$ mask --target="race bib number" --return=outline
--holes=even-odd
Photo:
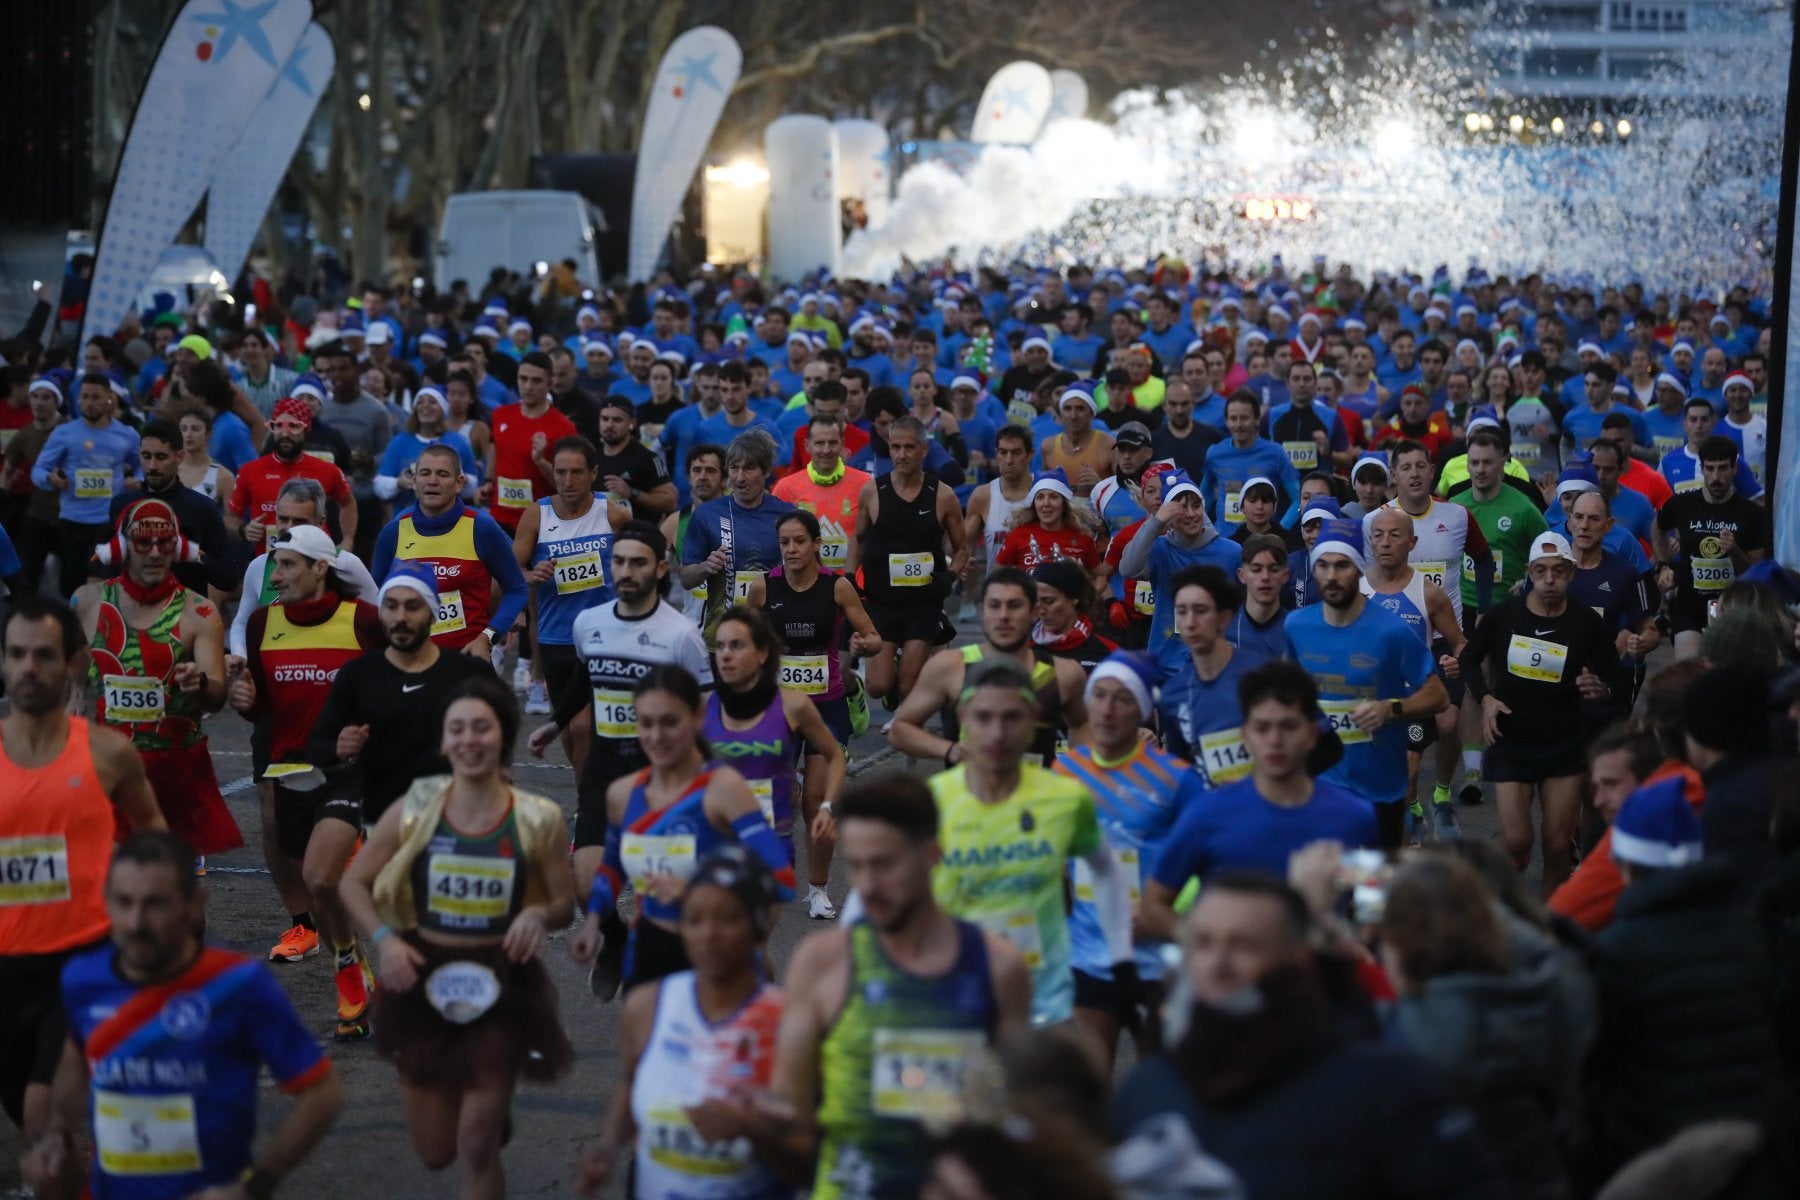
[[[1199,742],[1200,758],[1211,786],[1217,787],[1241,780],[1250,774],[1252,767],[1251,757],[1243,741],[1241,726],[1230,729],[1202,735]]]
[[[460,631],[466,628],[466,619],[461,592],[457,590],[442,593],[439,598],[436,617],[430,631],[432,637]]]
[[[710,579],[703,579],[694,587],[689,589],[690,595],[699,601],[704,606],[710,596]]]
[[[431,855],[428,864],[428,910],[440,916],[491,921],[503,918],[509,911],[514,883],[514,860],[442,853]]]
[[[1567,650],[1561,645],[1531,637],[1515,634],[1509,642],[1506,659],[1508,672],[1522,678],[1556,684],[1562,680],[1566,664]]]
[[[776,823],[773,796],[773,788],[772,781],[767,779],[749,779],[745,781],[757,804],[766,822],[774,829]]]
[[[1685,494],[1700,490],[1703,485],[1703,481],[1697,477],[1675,483],[1673,490],[1675,494]]]
[[[42,836],[0,839],[0,906],[57,903],[69,900],[71,896],[66,841],[60,834]]]
[[[876,1116],[911,1119],[954,1120],[961,1112],[963,1083],[968,1067],[984,1053],[986,1038],[980,1030],[895,1029],[877,1028],[873,1036],[873,1069],[871,1079],[871,1106]]]
[[[1708,558],[1696,557],[1689,560],[1694,587],[1698,591],[1712,592],[1724,590],[1735,581],[1736,571],[1730,558]]]
[[[685,880],[692,875],[696,861],[695,839],[693,835],[649,835],[626,833],[621,840],[621,860],[634,887],[641,890],[644,881],[652,875],[671,875]]]
[[[837,570],[843,570],[848,564],[848,541],[842,538],[828,538],[820,543],[821,562],[827,567]]]
[[[1657,436],[1652,439],[1655,451],[1659,459],[1684,445],[1686,440],[1684,436]]]
[[[633,738],[638,734],[634,698],[631,692],[617,689],[595,689],[593,701],[595,725],[595,733],[599,736],[613,738]]]
[[[1283,441],[1281,446],[1291,464],[1301,473],[1316,469],[1318,465],[1318,444],[1311,439],[1303,441]]]
[[[641,1137],[651,1162],[684,1176],[703,1179],[718,1179],[736,1175],[749,1166],[752,1154],[748,1139],[736,1138],[715,1142],[706,1141],[692,1125],[680,1107],[655,1107],[649,1112]]]
[[[734,573],[732,588],[732,598],[734,603],[742,604],[748,600],[752,586],[764,578],[764,572],[739,570]]]
[[[90,499],[106,498],[111,496],[113,491],[113,471],[109,468],[92,469],[78,468],[74,473],[74,493],[77,498]]]
[[[975,922],[987,931],[1003,938],[1019,950],[1029,970],[1036,970],[1043,964],[1043,950],[1041,930],[1035,912],[1020,911],[977,918]]]
[[[532,485],[530,479],[512,479],[501,477],[496,480],[496,497],[499,508],[522,509],[528,507],[532,501]]]
[[[1371,742],[1371,734],[1357,726],[1350,715],[1362,701],[1356,700],[1321,700],[1319,704],[1329,729],[1337,734],[1341,743],[1346,746],[1357,744],[1367,744]]]
[[[829,679],[829,654],[811,655],[782,655],[779,660],[778,675],[778,685],[810,695],[821,695],[827,690]]]
[[[1443,589],[1447,575],[1448,563],[1442,560],[1426,560],[1412,563],[1413,568],[1427,580]]]
[[[890,553],[889,558],[890,585],[896,587],[921,587],[929,585],[933,579],[935,564],[934,554],[928,550],[914,553]]]
[[[1127,880],[1129,897],[1132,904],[1137,904],[1141,897],[1141,881],[1140,858],[1137,848],[1110,848],[1111,856]],[[1093,903],[1095,896],[1095,887],[1092,869],[1085,858],[1077,858],[1072,862],[1075,896],[1078,901]]]
[[[566,595],[594,589],[603,585],[604,577],[598,553],[593,550],[585,553],[557,559],[555,563],[554,576],[557,595]]]
[[[1223,506],[1223,515],[1226,522],[1236,524],[1243,523],[1242,502],[1242,492],[1239,488],[1225,495]]]
[[[136,1096],[96,1089],[94,1093],[94,1135],[100,1166],[105,1174],[125,1176],[171,1175],[199,1171],[202,1166],[192,1094]]]
[[[1492,548],[1492,555],[1494,564],[1493,579],[1497,584],[1504,578],[1503,551],[1498,548]],[[1463,569],[1463,575],[1465,579],[1472,583],[1476,580],[1475,563],[1472,557],[1465,555]]]
[[[1024,427],[1029,429],[1038,416],[1037,410],[1030,400],[1015,398],[1008,403],[1006,411],[1007,417],[1007,423]]]
[[[1132,580],[1131,585],[1132,606],[1137,613],[1144,616],[1153,616],[1155,609],[1155,590],[1152,580]]]
[[[107,674],[102,680],[105,721],[110,724],[137,723],[154,723],[162,720],[165,712],[165,694],[160,680],[154,678]]]
[[[311,449],[305,449],[304,454],[325,463],[335,465],[335,453],[329,450]]]

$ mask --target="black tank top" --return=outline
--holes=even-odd
[[[442,817],[429,842],[412,863],[412,881],[420,928],[445,934],[502,936],[523,905],[524,879],[520,871],[519,841],[513,809],[509,806],[506,816],[496,827],[482,834],[463,834]]]
[[[811,654],[837,651],[839,612],[835,598],[836,573],[823,568],[811,588],[804,592],[795,592],[780,569],[769,573],[765,581],[766,597],[764,612],[781,637],[786,651],[793,654]]]
[[[1034,645],[1033,652],[1036,661],[1032,671],[1032,684],[1038,699],[1038,723],[1027,755],[1038,755],[1042,766],[1049,767],[1054,764],[1058,740],[1066,731],[1066,719],[1055,667],[1055,656],[1045,648]],[[944,736],[951,741],[960,741],[960,724],[957,714],[957,705],[953,703],[940,712]],[[965,674],[985,656],[980,644],[961,647]]]
[[[864,540],[863,577],[865,592],[872,602],[887,605],[915,603],[923,597],[939,603],[948,593],[950,581],[942,551],[944,532],[936,514],[937,478],[929,471],[922,472],[923,483],[915,500],[903,500],[894,489],[891,473],[877,478],[877,516]],[[923,569],[927,553],[931,569],[927,580]]]

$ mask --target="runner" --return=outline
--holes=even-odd
[[[863,584],[869,615],[883,642],[880,651],[869,660],[866,673],[869,695],[886,700],[890,708],[915,692],[932,648],[949,642],[956,632],[941,608],[954,577],[963,573],[969,556],[961,510],[953,490],[923,469],[926,441],[924,426],[911,416],[894,419],[886,436],[894,469],[864,485],[858,507],[856,537],[862,548]]]
[[[1365,799],[1324,778],[1314,778],[1323,735],[1318,688],[1306,669],[1291,661],[1274,660],[1260,664],[1239,679],[1235,700],[1243,713],[1242,742],[1249,759],[1248,772],[1233,783],[1198,792],[1184,786],[1180,814],[1145,882],[1138,920],[1142,931],[1161,940],[1175,937],[1177,920],[1173,906],[1191,878],[1201,877],[1203,887],[1209,876],[1245,869],[1284,879],[1292,854],[1320,840],[1336,841],[1346,848],[1369,848],[1379,844],[1378,820]]]
[[[134,486],[139,464],[139,434],[116,418],[116,400],[110,376],[92,371],[81,376],[76,399],[77,420],[60,425],[50,433],[30,470],[33,487],[59,492],[58,530],[59,594],[67,598],[86,582],[88,563],[95,547],[113,534],[113,526],[108,517],[111,498],[131,481]]]
[[[1498,783],[1503,842],[1516,868],[1523,872],[1530,863],[1533,836],[1531,812],[1534,792],[1542,807],[1542,893],[1546,898],[1570,875],[1590,731],[1582,721],[1582,699],[1606,699],[1619,670],[1614,640],[1602,617],[1586,606],[1569,603],[1568,590],[1578,565],[1565,537],[1545,532],[1533,543],[1529,565],[1530,591],[1501,603],[1475,627],[1460,655],[1463,679],[1482,707],[1487,773]],[[1492,688],[1482,671],[1492,666]]]
[[[513,552],[531,590],[531,625],[535,647],[533,661],[544,676],[531,682],[524,707],[526,715],[547,715],[551,710],[550,697],[562,695],[581,669],[572,644],[573,622],[582,611],[613,598],[610,576],[612,536],[630,520],[630,508],[596,492],[600,459],[594,446],[581,438],[563,438],[552,449],[554,495],[538,501],[521,516],[513,541]],[[571,725],[561,738],[566,757],[579,778],[587,750],[588,734],[584,725]]]
[[[1186,652],[1174,630],[1172,606],[1153,603],[1156,596],[1166,596],[1174,577],[1186,567],[1210,564],[1230,573],[1242,563],[1241,549],[1209,521],[1201,487],[1179,470],[1162,476],[1162,501],[1156,512],[1143,523],[1120,558],[1120,573],[1126,578],[1149,583],[1153,609],[1147,649],[1162,671],[1163,680],[1180,668]]]
[[[1689,401],[1684,413],[1685,443],[1677,447],[1662,458],[1659,470],[1676,495],[1701,490],[1704,485],[1703,455],[1705,443],[1716,434],[1716,411],[1711,402],[1698,397]],[[1750,501],[1761,499],[1765,492],[1740,454],[1734,470],[1733,485],[1736,491]]]
[[[784,564],[752,588],[746,607],[766,613],[782,638],[779,682],[808,696],[847,758],[851,736],[868,728],[867,700],[860,680],[846,668],[838,652],[847,626],[850,653],[865,656],[879,651],[880,640],[849,577],[822,568],[818,523],[811,513],[801,510],[782,517],[777,529]],[[806,898],[811,918],[832,919],[836,913],[826,892],[833,845],[831,838],[810,837],[822,811],[829,812],[825,755],[805,754],[801,812],[809,833],[809,886]]]
[[[1242,388],[1232,393],[1225,405],[1225,425],[1230,438],[1207,449],[1206,467],[1199,483],[1210,520],[1223,527],[1233,527],[1242,522],[1241,490],[1245,481],[1259,476],[1277,481],[1285,495],[1283,506],[1294,501],[1299,495],[1298,473],[1282,446],[1258,435],[1261,406],[1254,392]],[[1170,490],[1165,480],[1165,502]]]
[[[1030,572],[1046,562],[1068,561],[1076,563],[1092,576],[1101,576],[1099,547],[1078,519],[1075,496],[1061,468],[1037,474],[1031,490],[1029,507],[1013,513],[1013,526],[995,559],[999,566],[1015,567]]]
[[[1124,646],[1140,650],[1146,644],[1155,609],[1155,595],[1148,580],[1126,578],[1122,569],[1123,555],[1148,516],[1125,527],[1110,537],[1102,560],[1110,592],[1110,600],[1106,607],[1108,634]],[[1141,477],[1139,496],[1142,504],[1151,512],[1160,508],[1167,476],[1177,469],[1173,464],[1158,462],[1146,467]]]
[[[1567,594],[1571,602],[1598,611],[1613,637],[1621,668],[1608,699],[1584,702],[1584,719],[1602,725],[1629,713],[1649,654],[1662,642],[1657,620],[1661,597],[1647,571],[1641,571],[1604,546],[1604,538],[1613,523],[1604,493],[1590,492],[1575,495],[1567,521],[1567,531],[1577,566]]]
[[[405,1117],[414,1152],[429,1170],[460,1163],[463,1197],[505,1195],[500,1149],[510,1133],[509,1111],[518,1078],[548,1083],[566,1073],[575,1055],[559,1023],[556,990],[540,961],[551,931],[565,928],[575,908],[567,855],[568,827],[553,800],[514,788],[505,776],[521,721],[515,698],[496,678],[471,678],[451,692],[441,721],[441,743],[452,773],[420,779],[382,815],[342,882],[343,903],[381,958],[377,1050],[398,1069]]]
[[[898,774],[849,789],[838,802],[841,852],[850,886],[867,917],[802,941],[791,962],[770,1101],[757,1115],[784,1134],[778,1139],[752,1139],[766,1163],[783,1169],[791,1186],[810,1187],[814,1200],[905,1200],[918,1194],[927,1164],[919,1151],[927,1121],[953,1119],[961,1110],[963,1081],[981,1064],[984,1049],[1028,1029],[1032,979],[1020,953],[1000,937],[951,916],[934,897],[933,874],[943,856],[938,805],[923,780]]]
[[[765,1089],[771,1083],[784,992],[765,977],[763,954],[781,902],[774,878],[762,863],[735,847],[725,845],[699,862],[682,896],[679,929],[686,957],[695,966],[635,989],[625,1002],[620,1022],[620,1086],[614,1089],[599,1145],[581,1154],[575,1187],[581,1195],[592,1196],[611,1179],[619,1156],[633,1154],[632,1193],[643,1200],[703,1196],[718,1200],[771,1200],[789,1193],[755,1156],[751,1141],[762,1127],[738,1099],[745,1089]]]
[[[1749,376],[1739,371],[1727,375],[1722,386],[1726,410],[1715,427],[1717,431],[1738,443],[1742,459],[1758,483],[1767,486],[1766,468],[1769,433],[1767,418],[1752,411],[1752,399],[1755,388]]]
[[[1140,901],[1142,881],[1154,869],[1159,848],[1178,818],[1180,794],[1191,764],[1142,739],[1141,732],[1155,718],[1155,665],[1139,651],[1116,651],[1098,665],[1089,678],[1085,697],[1093,742],[1059,757],[1055,771],[1076,781],[1094,797],[1102,830],[1128,886],[1134,913]],[[1110,1068],[1121,1028],[1130,1030],[1141,1054],[1158,1049],[1162,961],[1155,942],[1139,937],[1135,949],[1136,980],[1115,978],[1085,862],[1074,866],[1074,902],[1069,924],[1074,972],[1074,1017],[1101,1040]]]
[[[932,775],[929,784],[940,809],[944,855],[933,871],[933,891],[943,908],[1009,940],[1021,953],[1032,972],[1032,1023],[1062,1022],[1072,1018],[1074,995],[1064,882],[1074,860],[1083,862],[1091,875],[1095,908],[1108,963],[1125,991],[1135,986],[1129,881],[1099,827],[1094,799],[1083,786],[1023,760],[1035,740],[1038,697],[1031,672],[1014,658],[996,655],[971,666],[956,703],[967,749],[965,760]]]
[[[562,439],[578,435],[573,423],[552,405],[550,390],[552,365],[547,354],[535,350],[521,357],[518,368],[519,402],[500,406],[491,413],[491,444],[481,492],[489,504],[489,513],[509,534],[515,531],[520,517],[534,502],[550,495],[553,469],[549,449]]]
[[[781,561],[775,523],[795,506],[772,496],[767,489],[773,477],[775,444],[763,431],[752,430],[733,439],[726,454],[728,486],[726,494],[695,509],[686,529],[681,548],[681,583],[691,591],[704,581],[707,587],[703,628],[709,645],[725,607],[745,602],[751,586]]]
[[[87,677],[94,703],[93,720],[131,738],[167,823],[201,858],[243,846],[243,838],[220,792],[201,719],[225,706],[224,626],[214,604],[183,586],[171,570],[175,562],[197,556],[197,549],[179,532],[174,511],[161,500],[141,500],[121,513],[114,539],[101,552],[102,564],[118,564],[118,576],[82,586],[74,600],[90,648]]]
[[[109,501],[108,518],[115,531],[125,509],[142,500],[154,499],[165,503],[174,516],[176,528],[199,552],[176,560],[172,572],[181,585],[200,596],[228,596],[237,585],[238,565],[234,547],[225,531],[218,504],[182,481],[181,470],[185,460],[178,431],[166,421],[150,420],[139,432],[139,470],[143,486],[119,491]],[[122,560],[115,556],[103,565],[118,566]]]
[[[259,609],[273,602],[278,594],[273,578],[274,558],[265,550],[254,557],[244,572],[237,609],[227,635],[227,668],[229,677],[241,669],[246,653],[247,630],[250,617]],[[275,503],[274,518],[268,530],[271,539],[297,526],[310,526],[323,529],[326,504],[326,491],[315,479],[295,478],[282,485]],[[379,590],[366,567],[352,552],[340,550],[332,568],[339,576],[356,588],[359,599],[375,602]],[[264,761],[258,763],[256,775],[260,779]]]
[[[716,758],[733,766],[745,779],[765,819],[782,839],[791,838],[794,825],[794,769],[804,742],[809,757],[823,760],[823,810],[804,825],[819,840],[830,840],[830,797],[841,791],[847,767],[844,751],[804,691],[778,682],[784,673],[782,644],[768,618],[750,606],[733,606],[722,620],[716,656],[716,688],[707,699],[703,735]]]
[[[653,521],[675,511],[677,504],[676,488],[661,459],[635,436],[636,413],[630,401],[621,397],[608,396],[599,402],[598,428],[600,437],[598,470],[600,484],[610,498],[628,506],[634,516]]]
[[[1669,597],[1668,613],[1677,659],[1699,654],[1701,632],[1708,623],[1719,596],[1749,565],[1764,558],[1769,537],[1768,511],[1739,492],[1735,480],[1741,466],[1736,443],[1721,435],[1712,435],[1698,447],[1702,487],[1673,496],[1658,513],[1655,549],[1657,587]]]
[[[572,645],[583,669],[571,678],[565,691],[554,697],[555,710],[550,721],[533,730],[528,746],[536,757],[578,717],[592,722],[592,738],[578,781],[578,806],[572,846],[577,890],[588,888],[601,865],[608,833],[607,788],[646,765],[632,692],[638,683],[663,664],[686,667],[706,689],[712,686],[711,663],[697,627],[660,599],[659,587],[668,570],[666,543],[652,525],[633,521],[613,536],[612,575],[616,599],[581,611],[571,626]],[[589,982],[603,999],[617,992],[625,947],[625,928],[612,910],[605,910],[607,951]]]
[[[490,515],[466,504],[459,498],[465,481],[459,455],[453,446],[441,443],[424,448],[414,466],[415,505],[390,521],[376,536],[372,574],[385,580],[397,562],[423,562],[433,567],[438,583],[438,612],[432,628],[432,638],[447,649],[490,659],[495,648],[503,647],[528,598],[527,583],[513,552],[512,531],[503,528]],[[492,599],[495,587],[502,593],[497,606]]]
[[[112,939],[71,960],[64,971],[60,998],[70,1024],[53,1085],[58,1108],[21,1163],[21,1175],[40,1197],[86,1194],[99,1198],[234,1195],[265,1198],[317,1145],[337,1119],[345,1098],[332,1066],[266,967],[235,953],[203,944],[208,898],[189,846],[167,832],[141,832],[117,848],[104,883]],[[296,1101],[259,1153],[254,1153],[262,1068]],[[92,1162],[81,1162],[75,1146],[92,1140]]]
[[[978,485],[968,498],[964,520],[964,541],[971,549],[963,579],[966,595],[979,591],[982,575],[997,565],[996,559],[1011,530],[1014,515],[1031,503],[1034,485],[1031,469],[1033,439],[1030,429],[1009,423],[996,432],[995,477],[983,485]],[[972,552],[974,547],[983,547],[984,554]]]
[[[304,443],[313,422],[312,413],[305,401],[290,396],[277,403],[269,422],[272,450],[239,469],[226,516],[227,531],[239,535],[256,548],[264,545],[277,522],[275,508],[288,482],[303,478],[320,484],[326,498],[336,505],[340,531],[339,544],[347,551],[354,543],[356,508],[348,481],[337,466],[305,452]],[[325,529],[331,514],[322,508],[318,515],[318,526]]]
[[[444,700],[469,678],[493,678],[492,666],[482,658],[443,651],[428,635],[439,605],[434,573],[423,563],[398,563],[377,596],[376,605],[385,644],[345,663],[337,673],[307,740],[304,759],[331,775],[353,774],[361,800],[362,825],[369,829],[420,777],[447,774],[449,767],[441,748],[440,726]]]
[[[1460,669],[1456,657],[1465,642],[1447,594],[1408,562],[1417,540],[1415,523],[1399,510],[1383,508],[1370,517],[1367,570],[1360,584],[1362,594],[1406,623],[1427,646],[1445,647],[1436,659],[1438,673],[1447,690],[1459,679]],[[1410,721],[1406,728],[1408,748],[1407,825],[1414,844],[1420,844],[1424,810],[1416,798],[1417,779],[1425,747],[1440,739],[1457,738],[1458,716],[1456,708],[1447,707],[1429,721]],[[1447,782],[1438,786],[1433,797],[1433,827],[1440,842],[1458,837],[1459,829]]]
[[[1291,578],[1290,549],[1284,538],[1258,534],[1241,542],[1241,562],[1237,569],[1236,580],[1243,589],[1243,603],[1232,616],[1224,635],[1232,644],[1246,649],[1259,658],[1278,658],[1286,653],[1285,621],[1287,610],[1285,603]]]
[[[1114,470],[1095,485],[1089,499],[1108,536],[1114,535],[1147,516],[1139,501],[1140,480],[1152,457],[1150,431],[1141,421],[1128,421],[1115,431]]]
[[[1087,674],[1118,647],[1116,643],[1096,633],[1088,614],[1094,608],[1094,590],[1089,577],[1076,563],[1052,559],[1041,563],[1030,573],[1037,586],[1037,620],[1032,629],[1032,644],[1048,651],[1055,657],[1074,661]]]
[[[232,707],[250,720],[270,716],[270,766],[263,774],[274,782],[271,802],[263,806],[263,848],[276,888],[294,921],[268,954],[272,961],[296,962],[319,953],[321,934],[334,953],[339,1041],[368,1037],[368,967],[361,959],[349,917],[337,893],[338,877],[361,832],[361,804],[338,785],[299,790],[312,768],[303,759],[307,741],[338,670],[361,653],[379,645],[380,628],[375,607],[356,598],[356,591],[333,568],[338,552],[323,529],[297,525],[278,537],[271,552],[279,600],[254,612],[247,626],[247,668],[232,678],[227,697]]]
[[[685,544],[686,531],[696,508],[724,494],[726,448],[710,444],[698,444],[688,451],[683,479],[687,481],[689,502],[661,522],[659,528],[668,544],[677,550]],[[680,609],[697,625],[703,622],[710,583],[704,578],[691,589],[682,585],[678,564],[671,564],[669,601]]]
[[[1448,594],[1459,628],[1466,628],[1462,587],[1451,582],[1456,563],[1472,574],[1477,613],[1492,603],[1495,561],[1482,529],[1470,509],[1432,496],[1433,467],[1429,453],[1418,442],[1404,441],[1393,446],[1391,463],[1396,495],[1385,507],[1403,511],[1413,519],[1416,542],[1408,563]],[[1478,711],[1446,683],[1446,695],[1459,709],[1459,739],[1440,738],[1435,752],[1434,775],[1438,789],[1448,789],[1454,780],[1457,761],[1457,743],[1460,739],[1465,780],[1458,797],[1466,804],[1481,803],[1481,753]],[[1372,513],[1361,518],[1365,545],[1368,540]]]
[[[649,766],[613,780],[606,789],[604,860],[598,865],[588,892],[585,923],[570,943],[570,955],[578,962],[597,962],[589,982],[598,999],[610,999],[622,982],[626,989],[689,968],[677,930],[680,897],[697,860],[728,844],[739,844],[776,875],[783,901],[792,897],[793,878],[789,848],[769,824],[743,774],[709,760],[703,731],[707,709],[699,681],[684,666],[671,664],[653,667],[637,681],[632,693],[639,742]],[[607,917],[617,918],[617,898],[628,881],[637,896],[637,916],[627,936],[619,937]],[[596,953],[615,941],[622,952],[621,975],[609,978],[612,965],[595,961]]]
[[[1397,850],[1404,838],[1407,739],[1404,726],[1407,721],[1432,717],[1448,703],[1443,683],[1434,673],[1435,665],[1424,642],[1399,618],[1367,600],[1358,587],[1366,569],[1362,524],[1350,521],[1326,521],[1309,556],[1322,602],[1291,613],[1286,622],[1291,657],[1317,682],[1320,707],[1345,748],[1342,759],[1322,778],[1376,806],[1382,849]]]
[[[11,596],[0,666],[10,710],[0,721],[0,1105],[20,1130],[22,1145],[33,1146],[48,1126],[51,1082],[63,1044],[65,1025],[59,981],[63,966],[74,954],[105,941],[109,920],[102,893],[117,824],[138,831],[166,828],[139,756],[126,738],[68,713],[68,704],[85,641],[79,617],[63,602],[25,593]]]
[[[1255,651],[1237,647],[1223,635],[1243,605],[1244,593],[1220,568],[1204,565],[1182,569],[1169,583],[1174,626],[1188,656],[1178,670],[1167,676],[1156,704],[1162,745],[1176,757],[1192,762],[1199,779],[1213,788],[1242,779],[1249,773],[1250,761],[1241,736],[1242,717],[1237,702],[1237,682],[1263,660]]]
[[[1046,767],[1054,763],[1059,736],[1065,729],[1070,745],[1085,741],[1086,716],[1083,701],[1087,676],[1078,663],[1031,644],[1031,631],[1039,593],[1032,578],[1016,568],[998,567],[986,577],[979,598],[983,640],[970,646],[943,650],[932,656],[895,714],[888,737],[894,748],[916,759],[941,761],[945,770],[966,758],[957,712],[971,670],[989,659],[1010,658],[1028,673],[1038,706],[1038,719],[1030,750]],[[941,714],[943,737],[933,735],[922,727],[933,712]]]
[[[820,559],[826,569],[854,576],[860,561],[860,544],[850,536],[857,529],[862,489],[871,479],[867,473],[848,467],[843,458],[847,426],[839,416],[815,416],[806,424],[806,465],[779,480],[771,491],[775,498],[815,516],[820,529]]]

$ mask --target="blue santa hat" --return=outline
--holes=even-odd
[[[1663,869],[1687,866],[1699,862],[1703,856],[1703,840],[1700,820],[1686,799],[1684,782],[1678,778],[1668,778],[1641,786],[1627,797],[1615,820],[1612,832],[1611,853],[1615,861],[1634,866]]]
[[[1087,682],[1084,697],[1086,702],[1091,705],[1096,684],[1104,679],[1113,679],[1126,687],[1137,701],[1144,720],[1148,720],[1155,711],[1157,670],[1155,664],[1143,653],[1135,650],[1121,649],[1110,654],[1094,669]]]
[[[1317,539],[1309,555],[1309,566],[1315,565],[1324,554],[1333,553],[1346,556],[1355,564],[1359,572],[1366,571],[1366,565],[1362,526],[1360,522],[1349,520],[1330,520],[1321,526]]]

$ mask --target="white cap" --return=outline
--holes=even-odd
[[[385,321],[378,320],[370,324],[365,335],[365,341],[367,345],[385,345],[390,343],[392,339],[392,329]]]
[[[294,526],[284,533],[278,535],[270,545],[270,551],[290,550],[312,560],[334,563],[338,556],[338,549],[327,532],[315,526]]]
[[[1552,531],[1546,531],[1533,539],[1528,564],[1545,558],[1562,559],[1573,564],[1577,561],[1569,542],[1563,535]]]

